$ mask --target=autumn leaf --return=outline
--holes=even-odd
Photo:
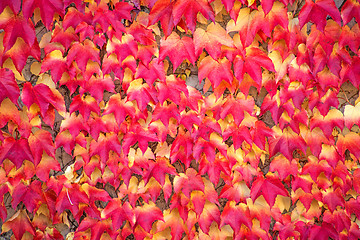
[[[153,222],[157,220],[165,221],[164,220],[164,219],[162,211],[157,207],[155,205],[153,202],[148,203],[150,204],[145,204],[141,206],[136,207],[134,213],[135,213],[136,221],[135,226],[138,225],[142,227],[146,232],[149,232],[152,227]]]
[[[23,138],[17,139],[11,138],[13,137],[7,137],[3,142],[1,147],[0,160],[2,164],[5,159],[9,159],[12,163],[14,163],[17,169],[19,169],[25,160],[29,161],[34,162],[34,158],[31,151],[28,141],[28,139]]]
[[[232,201],[228,201],[225,206],[224,209],[221,214],[221,219],[219,227],[221,227],[227,224],[229,224],[236,234],[239,233],[242,224],[250,229],[251,229],[252,225],[252,223],[249,210],[246,204],[241,203],[237,205],[236,202]]]
[[[287,159],[291,160],[293,157],[293,151],[297,149],[301,150],[304,154],[306,151],[306,144],[302,137],[298,135],[289,128],[286,128],[282,131],[276,127],[274,127],[273,130],[276,134],[274,138],[269,140],[270,152],[271,156],[273,156],[278,152],[282,153]]]
[[[154,24],[158,21],[160,20],[161,25],[165,35],[165,37],[167,37],[171,34],[175,24],[174,23],[173,11],[174,3],[176,2],[169,0],[158,0],[160,1],[156,1],[154,5],[151,9],[149,20],[150,24]]]
[[[178,0],[180,1],[176,1],[173,7],[173,17],[174,25],[177,25],[180,21],[181,17],[184,16],[186,21],[187,25],[191,31],[195,32],[196,21],[196,17],[199,12],[206,18],[209,19],[214,22],[215,21],[214,14],[213,10],[208,0],[199,0],[201,1],[193,0]]]
[[[154,133],[147,130],[143,128],[138,124],[135,124],[130,131],[125,134],[122,144],[122,147],[124,154],[128,154],[130,147],[131,146],[138,142],[139,146],[139,147],[143,153],[145,152],[148,146],[148,142],[151,141],[157,141],[157,137]]]
[[[200,62],[199,71],[198,77],[200,82],[205,78],[207,77],[210,81],[212,85],[216,88],[220,85],[221,81],[224,80],[229,83],[231,84],[233,81],[234,76],[233,76],[231,68],[231,63],[225,58],[220,59],[216,60],[209,56],[207,56]]]
[[[0,69],[0,102],[1,102],[7,97],[15,104],[17,104],[17,101],[20,95],[20,91],[15,79],[14,75],[12,71],[8,69]]]
[[[26,210],[22,209],[23,210],[18,210],[11,218],[4,223],[2,228],[3,232],[6,232],[12,230],[14,235],[17,239],[22,239],[23,235],[27,232],[28,232],[33,235],[35,235],[35,229],[31,223],[29,218],[26,212]],[[20,226],[22,227],[17,227]]]
[[[357,1],[353,0],[352,0],[345,2],[341,9],[341,14],[342,20],[345,22],[343,23],[344,25],[348,24],[355,16],[356,21],[358,22],[360,19],[360,5]]]
[[[198,58],[204,49],[208,52],[213,59],[219,58],[221,54],[221,46],[234,47],[233,41],[224,28],[223,28],[217,23],[210,23],[206,30],[198,27],[194,33],[194,38],[195,54]]]
[[[190,37],[184,36],[181,39],[180,36],[175,32],[174,31],[171,35],[166,38],[163,38],[160,43],[160,52],[159,59],[160,61],[164,60],[165,57],[168,56],[170,60],[173,64],[173,70],[175,73],[175,71],[182,62],[186,59],[187,59],[194,65],[196,60],[195,53],[195,49],[193,40]]]
[[[12,48],[16,41],[18,37],[22,38],[29,47],[32,47],[35,42],[35,30],[32,22],[26,18],[25,18],[21,16],[12,16],[7,21],[4,29],[5,31],[4,39],[3,40],[4,52],[6,52]]]
[[[64,15],[64,6],[62,1],[60,0],[49,0],[51,1],[43,0],[25,0],[23,3],[22,10],[25,18],[28,19],[32,14],[35,8],[39,8],[42,20],[47,29],[50,29],[51,24],[53,21],[54,14],[56,13],[60,15]]]
[[[28,140],[30,149],[34,158],[34,165],[36,166],[39,164],[44,152],[49,156],[51,157],[55,157],[55,146],[52,140],[52,136],[51,136],[50,132],[46,131],[42,129],[40,129],[34,133],[30,135]]]
[[[109,201],[109,202],[102,212],[101,215],[103,219],[107,219],[111,216],[113,229],[119,229],[123,224],[123,222],[127,220],[133,226],[135,223],[135,216],[133,212],[133,209],[129,203],[127,202],[122,203],[121,199],[115,198]]]
[[[279,179],[275,177],[270,175],[265,178],[260,175],[256,179],[252,184],[251,189],[251,199],[254,201],[262,194],[266,201],[270,206],[270,207],[274,206],[275,201],[277,196],[280,195],[285,196],[289,196],[289,194]]]
[[[299,23],[301,28],[303,27],[306,22],[311,21],[315,23],[317,27],[320,31],[323,31],[326,24],[326,19],[327,15],[330,15],[340,26],[341,24],[341,20],[340,13],[335,4],[334,1],[330,0],[317,0],[314,2],[310,0],[306,0],[306,2],[304,6],[301,10],[299,14]]]

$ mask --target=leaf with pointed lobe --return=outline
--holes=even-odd
[[[115,233],[113,233],[113,230],[111,224],[109,220],[102,220],[96,219],[88,216],[83,219],[79,225],[77,230],[74,236],[76,238],[81,236],[81,232],[86,231],[90,229],[91,235],[90,240],[105,239],[102,237],[105,232],[111,236],[115,237]]]
[[[145,183],[147,183],[151,177],[153,177],[163,186],[165,182],[165,177],[166,172],[168,174],[176,175],[176,171],[174,167],[172,166],[167,158],[161,157],[157,157],[155,161],[156,162],[153,162],[151,161],[149,168],[144,178]]]
[[[42,157],[41,161],[38,164],[36,168],[36,175],[41,181],[46,182],[49,180],[49,175],[51,170],[60,171],[61,171],[61,168],[59,163],[55,158],[55,157],[48,156],[47,154],[44,154]]]
[[[222,227],[227,224],[231,226],[231,227],[234,231],[235,234],[239,234],[242,224],[250,229],[251,229],[252,225],[249,209],[246,205],[242,203],[238,204],[237,205],[235,201],[228,201],[225,206],[221,214],[219,227]]]
[[[125,119],[127,115],[132,116],[130,117],[135,118],[136,114],[135,116],[136,111],[134,106],[131,101],[130,103],[129,101],[125,101],[125,99],[121,99],[121,95],[119,93],[111,96],[107,104],[103,113],[103,115],[111,114],[112,113],[115,117],[116,121],[118,125],[121,125],[122,123]]]
[[[287,159],[291,160],[293,155],[293,151],[297,149],[300,149],[304,154],[306,151],[306,144],[302,137],[298,135],[288,127],[282,130],[281,130],[277,127],[273,127],[273,130],[275,134],[274,138],[269,140],[270,154],[272,156],[273,156],[278,152],[282,153]]]
[[[173,70],[175,73],[175,71],[182,62],[186,59],[187,59],[194,65],[196,60],[194,43],[192,39],[190,37],[184,36],[181,39],[180,36],[175,32],[174,31],[171,35],[166,38],[161,39],[160,46],[159,60],[161,61],[165,59],[166,56],[168,56],[170,60],[173,64]]]
[[[141,61],[139,64],[135,74],[135,78],[143,78],[149,85],[153,85],[156,80],[159,79],[165,82],[165,78],[166,76],[164,68],[164,63],[158,58],[154,58],[149,64],[147,68]]]
[[[359,79],[360,71],[360,59],[357,55],[352,58],[352,62],[349,64],[343,64],[340,73],[340,78],[344,81],[348,80],[357,88],[359,87],[360,83]]]
[[[88,125],[82,116],[83,115],[78,115],[78,116],[74,113],[65,115],[64,121],[62,120],[60,128],[60,132],[63,132],[64,130],[68,130],[72,136],[74,138],[79,135],[80,132],[82,131],[89,132],[89,127]]]
[[[336,146],[340,154],[343,156],[345,155],[345,151],[348,150],[349,150],[351,154],[352,154],[357,158],[359,158],[360,156],[360,147],[358,144],[359,139],[360,141],[360,137],[357,133],[351,132],[349,132],[344,136],[341,134],[338,135],[338,140],[336,144]]]
[[[263,67],[270,71],[275,71],[274,66],[270,58],[262,51],[258,48],[252,47],[250,47],[246,49],[246,54],[243,58],[240,54],[234,60],[234,73],[237,78],[242,79],[244,74],[244,73],[248,73],[249,75],[256,83],[261,84],[262,80],[262,68],[260,67]]]
[[[119,229],[123,224],[123,222],[127,220],[132,226],[135,222],[135,216],[132,208],[128,201],[123,203],[120,199],[116,198],[113,199],[112,198],[102,212],[101,215],[103,219],[108,219],[110,216],[112,220],[113,229]]]
[[[156,135],[152,132],[144,128],[138,124],[134,124],[130,130],[126,133],[123,139],[122,146],[123,151],[125,155],[128,154],[130,147],[131,146],[138,142],[139,146],[139,147],[144,154],[146,150],[150,141],[157,141],[158,139]]]
[[[340,26],[341,24],[341,20],[340,13],[336,6],[334,1],[330,0],[317,0],[314,2],[311,0],[306,0],[305,4],[302,8],[299,14],[299,21],[301,29],[308,21],[311,21],[315,23],[317,27],[320,31],[323,31],[326,24],[327,16],[328,15],[330,15]]]
[[[17,185],[15,187],[12,194],[12,206],[15,210],[16,209],[18,204],[22,201],[25,205],[28,211],[32,212],[38,207],[39,207],[43,199],[41,187],[41,182],[39,181],[33,181],[30,185],[26,186],[25,184],[21,182]]]
[[[328,189],[323,195],[323,201],[328,207],[331,212],[334,212],[337,208],[337,206],[344,208],[345,200],[344,202],[344,197],[339,188],[334,189],[336,190],[332,190]]]
[[[302,170],[301,174],[304,175],[308,174],[311,176],[312,180],[316,182],[318,178],[318,176],[322,173],[324,173],[326,177],[330,178],[330,177],[332,170],[332,169],[328,162],[324,160],[320,160],[313,156],[309,156],[308,158],[308,162],[306,164],[302,169]]]
[[[207,141],[209,141],[212,133],[219,133],[217,134],[221,135],[221,127],[219,123],[213,118],[209,117],[205,117],[202,119],[202,123],[197,130],[195,130],[193,134],[194,140],[195,140],[201,137],[202,138]]]
[[[90,144],[90,156],[93,156],[97,154],[104,163],[109,159],[109,154],[110,150],[114,151],[115,152],[119,155],[121,154],[121,146],[119,142],[117,134],[109,133],[107,133],[106,136],[104,134],[100,134],[98,139],[97,140],[97,141],[93,140]]]
[[[0,68],[0,102],[1,102],[7,97],[15,104],[17,104],[17,101],[20,95],[20,91],[15,79],[14,74],[12,71],[6,68],[2,68],[1,70]]]
[[[171,76],[166,76],[166,80],[164,82],[162,81],[156,83],[156,88],[158,91],[158,96],[157,96],[160,103],[162,104],[168,99],[172,101],[177,105],[181,105],[182,95],[182,93],[190,100],[189,94],[188,87],[185,82],[182,79],[178,78],[174,75],[169,75]]]
[[[33,235],[35,235],[35,229],[29,219],[28,215],[24,209],[21,209],[16,212],[13,216],[4,223],[2,227],[2,231],[5,232],[12,230],[13,233],[16,239],[22,239],[25,233],[27,232]]]
[[[6,52],[12,48],[17,40],[17,38],[22,38],[27,45],[31,48],[35,42],[36,38],[35,37],[35,31],[33,23],[27,18],[25,18],[21,16],[11,16],[9,19],[8,18],[4,27],[5,34],[3,40],[4,52]]]
[[[59,0],[24,0],[23,4],[22,9],[24,16],[26,19],[30,18],[36,7],[40,9],[41,18],[43,22],[47,29],[50,29],[51,25],[53,22],[53,18],[55,14],[58,14],[62,16],[64,15],[64,8],[63,1]]]
[[[76,111],[80,111],[78,112],[83,116],[85,120],[88,120],[91,113],[92,112],[93,112],[99,115],[100,111],[99,107],[95,99],[90,95],[82,95],[84,96],[76,95],[72,100],[69,110],[70,114],[71,114]]]
[[[326,137],[321,129],[317,127],[311,130],[306,127],[302,125],[300,127],[300,134],[306,143],[310,148],[310,149],[314,156],[319,157],[322,148],[322,144],[328,144],[333,143],[333,139]]]
[[[136,219],[136,223],[135,226],[140,225],[146,232],[150,232],[153,223],[158,220],[164,221],[163,214],[161,210],[152,202],[148,203],[150,204],[144,204],[143,206],[139,206],[134,209]]]
[[[274,172],[278,171],[277,172],[280,180],[284,181],[289,175],[296,176],[298,172],[298,165],[296,160],[294,159],[293,159],[290,161],[282,155],[277,155],[271,162],[269,171]]]
[[[151,102],[155,103],[157,102],[156,93],[156,92],[153,86],[149,86],[147,83],[143,83],[142,79],[136,79],[130,83],[130,85],[127,91],[127,97],[128,101],[132,101],[135,100],[140,111],[144,111],[145,110],[147,105]]]
[[[164,216],[164,222],[158,222],[156,226],[157,226],[157,232],[161,232],[165,231],[169,226],[171,228],[170,232],[172,239],[179,240],[182,238],[182,235],[186,229],[186,225],[185,225],[183,220],[180,215],[178,209],[174,209],[170,211],[170,209],[166,209],[163,214]]]
[[[41,65],[41,73],[45,72],[49,70],[51,71],[51,73],[52,77],[55,83],[59,82],[62,77],[63,73],[68,71],[67,65],[66,62],[66,58],[63,58],[63,53],[59,50],[54,50],[46,55]]]
[[[190,132],[184,132],[186,131],[180,129],[178,134],[173,143],[171,146],[170,155],[170,159],[172,164],[176,162],[178,160],[182,163],[188,168],[192,159],[192,155],[194,143],[193,141],[194,141],[190,134]]]
[[[131,35],[132,35],[136,42],[137,42],[143,45],[153,45],[155,42],[155,38],[153,33],[151,29],[145,27],[139,23],[134,21],[129,28],[126,29],[126,32]]]
[[[58,24],[55,27],[55,28],[52,33],[52,38],[50,42],[57,42],[61,44],[66,48],[64,49],[69,49],[69,46],[70,48],[72,42],[80,41],[79,40],[79,39],[75,33],[75,30],[72,28],[67,28],[66,30],[62,29]]]
[[[261,175],[256,178],[256,180],[252,183],[251,190],[251,198],[254,202],[261,194],[265,199],[266,201],[271,207],[274,206],[275,201],[277,195],[288,196],[289,196],[289,194],[282,183],[278,178],[269,175],[265,178]]]
[[[56,89],[52,89],[48,86],[42,83],[32,86],[30,82],[26,82],[23,87],[21,98],[24,104],[29,108],[35,103],[39,106],[41,115],[44,117],[50,106],[54,108],[60,113],[64,113],[66,109],[65,108],[65,104],[64,100],[62,96]]]
[[[201,121],[198,115],[195,111],[191,110],[187,112],[184,111],[180,113],[180,119],[181,117],[179,124],[182,124],[188,131],[193,132],[194,124],[200,127]]]
[[[205,186],[203,181],[201,177],[196,171],[195,169],[189,168],[188,168],[185,173],[180,173],[179,176],[175,176],[174,181],[174,191],[178,193],[181,191],[187,198],[191,198],[190,197],[191,192],[196,190],[200,191],[204,191]]]
[[[313,116],[310,120],[310,130],[312,131],[315,127],[319,127],[322,130],[326,137],[327,137],[331,136],[333,131],[334,127],[338,127],[343,130],[344,124],[344,119],[343,115],[339,110],[335,109],[331,109],[326,115],[325,117],[321,115],[320,115],[319,111],[314,111],[314,115]]]
[[[238,126],[240,125],[241,121],[243,121],[244,117],[244,112],[248,112],[248,113],[252,114],[254,106],[254,102],[253,98],[248,98],[246,99],[244,95],[239,95],[235,98],[231,95],[229,95],[226,99],[226,100],[222,107],[220,114],[220,118],[223,119],[228,115],[230,114],[232,115],[234,119],[234,123]]]
[[[20,10],[21,4],[21,0],[5,0],[0,2],[0,15],[6,7],[10,7],[10,8],[16,15]]]
[[[0,161],[2,164],[5,159],[9,159],[15,165],[18,170],[26,159],[29,161],[34,162],[34,158],[31,151],[28,141],[28,139],[23,138],[17,139],[17,140],[11,137],[9,137],[4,140],[0,149],[1,149],[0,154]]]
[[[227,24],[226,29],[228,33],[236,31],[239,32],[239,36],[240,38],[241,44],[245,47],[249,46],[253,41],[255,37],[257,31],[257,27],[254,23],[255,20],[258,15],[258,11],[257,10],[251,11],[251,9],[249,8],[241,8],[237,17],[236,21],[232,20],[230,20]]]
[[[184,16],[188,28],[193,32],[195,31],[196,23],[196,17],[199,12],[207,19],[209,19],[214,22],[215,20],[214,12],[208,0],[178,0],[180,1],[176,1],[173,7],[173,17],[174,25],[177,25],[180,21],[181,17]]]
[[[220,84],[223,79],[227,82],[231,84],[233,81],[234,76],[233,75],[231,68],[231,63],[225,58],[220,59],[216,60],[209,56],[206,56],[200,63],[198,76],[200,82],[205,78],[209,79],[214,88],[217,88]]]
[[[160,21],[163,30],[165,35],[165,37],[167,37],[171,34],[174,27],[173,9],[175,1],[169,0],[158,0],[151,9],[149,18],[149,22],[150,24],[154,24],[159,21]]]
[[[39,47],[36,41],[35,42],[31,48],[22,38],[18,38],[12,48],[6,52],[3,56],[3,60],[7,59],[10,57],[16,69],[19,73],[22,71],[26,64],[26,62],[29,56],[33,56],[36,60],[41,61],[41,52]]]
[[[345,2],[341,9],[341,15],[343,22],[344,25],[348,24],[355,16],[356,21],[359,22],[360,20],[360,5],[358,1],[354,0],[350,0]]]
[[[86,66],[89,60],[91,60],[100,64],[99,51],[93,42],[88,39],[84,39],[86,40],[82,43],[77,42],[72,45],[71,46],[68,53],[67,58],[67,62],[69,66],[73,60],[76,62],[80,70],[84,71],[86,70]]]
[[[178,123],[180,120],[180,116],[179,111],[177,107],[174,103],[166,104],[165,103],[161,105],[159,103],[155,106],[152,117],[153,121],[160,119],[161,121],[165,126],[166,127],[168,127],[170,119],[170,118],[174,118]]]
[[[219,197],[224,198],[225,198],[231,201],[235,201],[237,203],[242,202],[246,202],[246,198],[250,198],[250,190],[244,181],[240,181],[230,185],[225,185],[220,194]]]
[[[205,30],[201,28],[197,28],[194,34],[194,38],[195,54],[198,58],[204,49],[209,53],[212,58],[217,59],[221,54],[221,46],[224,45],[228,47],[234,47],[233,41],[231,37],[227,33],[225,29],[221,27],[219,23],[210,23]]]
[[[29,136],[28,140],[31,152],[34,157],[34,163],[35,167],[39,164],[44,152],[48,155],[52,157],[55,157],[55,146],[52,140],[52,138],[51,133],[42,129],[39,129],[39,130]]]
[[[125,34],[119,39],[118,39],[114,37],[108,40],[106,47],[107,56],[108,56],[114,52],[117,56],[120,63],[130,55],[136,56],[138,52],[138,45],[133,36],[129,34]]]
[[[56,182],[56,184],[61,184],[59,190],[60,188],[60,192],[58,195],[56,199],[55,206],[56,211],[60,213],[62,213],[65,209],[69,209],[74,215],[78,215],[78,212],[80,208],[80,203],[90,204],[89,203],[89,199],[86,193],[82,189],[80,184],[74,183],[69,184],[69,183],[64,184],[60,182]],[[80,216],[77,217],[80,218]]]

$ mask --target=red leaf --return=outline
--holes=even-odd
[[[345,203],[343,194],[342,194],[340,189],[336,187],[335,191],[333,191],[329,189],[324,193],[323,197],[323,201],[328,207],[331,212],[333,212],[336,210],[337,206],[344,208],[344,203]]]
[[[98,139],[97,141],[93,140],[90,145],[90,157],[95,155],[97,154],[100,158],[100,160],[104,163],[109,159],[109,155],[110,151],[111,150],[115,152],[119,155],[121,154],[121,146],[119,142],[117,134],[107,133],[106,136],[104,134],[100,134]]]
[[[28,138],[30,149],[34,157],[34,163],[35,167],[38,165],[43,155],[43,152],[52,157],[55,157],[55,147],[50,132],[41,129],[32,134],[31,134],[29,138]]]
[[[160,50],[159,61],[163,61],[166,56],[169,56],[170,61],[173,63],[173,69],[174,73],[175,71],[182,62],[186,59],[187,59],[194,65],[196,60],[195,51],[195,49],[193,41],[190,37],[185,36],[181,38],[180,37],[176,32],[173,32],[169,37],[161,39],[160,46]]]
[[[273,129],[276,134],[274,138],[269,140],[270,152],[270,156],[273,156],[278,152],[282,153],[287,159],[291,160],[293,157],[293,151],[297,149],[300,149],[304,154],[306,151],[306,144],[302,137],[297,134],[287,127],[281,132],[281,130],[276,127],[273,127]]]
[[[268,176],[265,178],[261,175],[256,178],[256,180],[252,183],[251,190],[251,197],[254,202],[260,195],[262,195],[270,206],[271,207],[274,205],[277,195],[289,196],[289,194],[282,183],[278,178],[272,176]]]
[[[238,234],[241,228],[242,223],[243,224],[250,229],[251,229],[252,225],[249,209],[246,205],[241,203],[237,205],[236,206],[236,202],[232,201],[228,201],[225,206],[221,214],[221,221],[219,227],[223,227],[224,225],[229,224],[236,234]]]
[[[129,202],[126,202],[122,203],[121,199],[116,198],[111,200],[110,200],[106,207],[105,208],[102,212],[102,218],[105,219],[111,217],[112,221],[113,229],[118,229],[122,226],[123,222],[123,221],[128,220],[131,226],[135,223],[135,218],[133,210]]]
[[[86,39],[83,43],[75,42],[70,48],[67,57],[67,62],[69,66],[74,60],[76,62],[80,70],[84,72],[86,71],[86,67],[89,60],[91,60],[100,64],[99,51],[98,49],[93,42],[88,39]]]
[[[220,84],[222,80],[224,80],[229,83],[232,84],[234,76],[233,75],[231,68],[231,63],[225,58],[220,59],[216,60],[209,56],[207,56],[200,62],[199,71],[198,75],[200,83],[203,79],[207,77],[210,81],[214,88],[217,88]]]
[[[102,236],[105,232],[109,234],[111,236],[115,237],[115,233],[113,231],[110,221],[104,220],[100,220],[89,217],[85,217],[85,219],[83,219],[79,225],[77,230],[74,236],[76,238],[81,236],[80,232],[90,229],[91,233],[91,237],[90,240],[97,240],[102,238]]]
[[[154,133],[147,130],[146,130],[138,124],[136,124],[132,126],[132,129],[126,133],[126,134],[123,139],[122,146],[123,151],[126,156],[129,152],[130,146],[131,146],[138,142],[140,150],[144,153],[148,147],[148,143],[151,141],[158,141],[157,137]]]
[[[17,101],[20,95],[20,91],[15,79],[13,72],[10,70],[5,68],[1,68],[3,69],[0,69],[0,102],[1,102],[7,97],[15,104],[17,105]]]
[[[345,25],[349,23],[352,19],[354,16],[357,22],[359,22],[360,20],[360,5],[358,1],[354,0],[348,0],[350,1],[346,1],[342,7],[341,12],[341,16],[343,20],[343,25]]]
[[[1,147],[0,156],[0,163],[1,163],[7,158],[12,162],[13,162],[17,169],[19,169],[25,160],[29,161],[34,162],[34,159],[29,146],[28,140],[24,138],[21,138],[17,140],[11,137],[7,137],[3,142]]]
[[[360,157],[360,145],[357,143],[360,141],[360,137],[357,133],[351,132],[349,132],[344,136],[341,134],[338,135],[338,140],[336,144],[338,150],[342,156],[345,156],[345,151],[348,150],[349,150],[351,154],[353,154],[358,160]]]
[[[213,10],[211,6],[208,1],[209,0],[180,0],[175,2],[173,9],[173,13],[174,25],[177,25],[180,21],[181,17],[184,15],[186,23],[190,30],[194,32],[195,31],[196,21],[196,17],[199,11],[200,12],[201,12],[204,17],[211,20],[211,21],[215,22],[215,18]]]
[[[152,117],[152,121],[156,121],[156,120],[160,119],[163,124],[167,127],[168,127],[170,119],[170,118],[174,118],[178,122],[180,121],[180,117],[179,110],[175,104],[173,103],[167,104],[165,103],[162,105],[161,106],[159,102],[155,107],[153,113]]]
[[[156,87],[158,91],[158,95],[157,97],[160,103],[163,104],[165,100],[170,100],[176,104],[179,105],[183,105],[179,102],[182,100],[182,96],[185,96],[186,100],[191,101],[195,101],[197,104],[195,96],[194,97],[190,97],[186,82],[181,79],[174,76],[175,75],[169,75],[171,76],[166,76],[166,81],[164,82],[158,82],[156,83]],[[198,104],[195,105],[198,106]]]
[[[149,168],[144,177],[145,184],[146,183],[151,179],[149,178],[153,177],[163,186],[165,182],[165,175],[166,173],[174,175],[176,175],[176,171],[174,167],[169,163],[169,160],[163,157],[156,157],[156,161],[154,162],[151,161]]]
[[[64,100],[62,96],[58,91],[54,89],[50,89],[47,85],[41,83],[36,85],[33,87],[30,82],[26,82],[23,87],[21,98],[25,105],[29,108],[35,103],[39,106],[41,115],[43,117],[45,117],[50,105],[54,107],[59,113],[63,113],[66,111],[65,104]]]
[[[163,61],[162,61],[158,58],[154,58],[149,64],[147,68],[141,61],[139,64],[137,70],[136,68],[135,78],[143,78],[149,85],[153,85],[156,80],[159,79],[162,81],[165,81],[166,73],[165,75],[164,65]]]
[[[326,19],[327,15],[330,15],[340,26],[341,24],[341,19],[339,11],[336,6],[334,1],[332,0],[316,0],[315,3],[311,0],[306,0],[306,1],[305,5],[301,8],[301,10],[299,14],[299,21],[301,29],[308,21],[311,21],[315,23],[317,27],[320,31],[323,31],[326,24]]]
[[[25,18],[20,15],[21,16],[14,16],[9,19],[6,23],[4,28],[5,32],[4,38],[3,40],[4,52],[6,52],[13,47],[18,37],[22,38],[26,43],[30,47],[32,47],[35,42],[35,30],[33,25],[30,19],[26,18]]]
[[[97,102],[96,101],[92,96],[88,95],[82,95],[84,96],[76,95],[72,100],[69,110],[70,114],[76,111],[80,111],[78,112],[83,116],[85,120],[88,120],[91,112],[93,112],[99,115],[100,111],[100,109]]]
[[[145,110],[147,105],[151,102],[156,103],[157,101],[155,88],[151,85],[150,87],[147,83],[142,83],[142,79],[136,79],[130,83],[130,85],[127,91],[127,97],[128,101],[136,100],[138,108],[139,108],[141,112]]]
[[[181,191],[187,198],[191,198],[190,197],[191,192],[195,190],[204,191],[205,186],[203,181],[200,175],[194,169],[190,168],[188,168],[185,173],[180,173],[178,177],[177,175],[174,179],[174,190],[177,194]]]
[[[35,235],[35,229],[31,223],[28,216],[26,212],[26,210],[19,210],[9,219],[3,224],[2,228],[3,232],[8,232],[6,231],[12,230],[14,235],[16,239],[22,239],[23,235],[27,232],[28,232],[33,235]]]
[[[17,208],[18,204],[22,201],[25,205],[28,211],[32,213],[36,208],[40,206],[43,200],[43,195],[41,187],[41,182],[39,181],[33,181],[30,185],[26,186],[21,182],[17,185],[13,191],[12,198],[12,206],[15,210]]]
[[[221,27],[219,23],[210,23],[205,30],[201,28],[197,28],[194,34],[194,39],[195,53],[198,58],[204,49],[207,51],[212,58],[217,59],[221,54],[221,46],[234,47],[233,41],[231,37],[227,33],[225,29]]]
[[[161,25],[165,35],[165,37],[168,37],[172,32],[174,26],[173,11],[174,4],[175,2],[171,0],[157,0],[151,10],[149,18],[149,22],[150,24],[154,24],[158,21],[160,20]]]
[[[162,211],[152,202],[148,203],[150,204],[145,204],[142,206],[137,206],[134,211],[135,212],[136,222],[135,226],[140,225],[146,232],[150,232],[153,223],[157,220],[165,221],[164,220]]]
[[[59,0],[24,0],[23,3],[22,10],[25,18],[27,19],[31,17],[35,9],[35,8],[39,8],[40,10],[42,20],[47,29],[50,29],[50,27],[53,22],[53,18],[55,13],[56,13],[62,16],[64,15],[64,8],[63,1]]]
[[[7,6],[11,8],[10,9],[16,14],[20,11],[21,4],[21,0],[4,0],[0,2],[0,13],[4,12],[3,11]]]

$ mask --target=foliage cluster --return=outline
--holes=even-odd
[[[360,80],[360,31],[357,23],[360,19],[360,3],[356,0],[348,0],[337,6],[333,0],[143,0],[120,1],[114,0],[0,0],[0,172],[0,216],[3,234],[11,230],[13,239],[142,239],[360,239],[360,194],[359,143],[360,105],[358,95]]]

